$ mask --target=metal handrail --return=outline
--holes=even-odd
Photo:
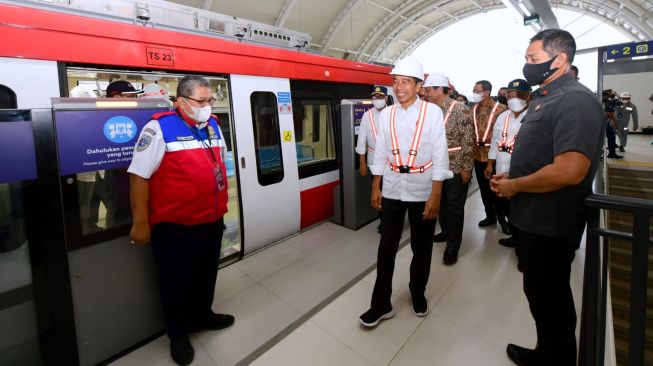
[[[581,327],[579,357],[579,365],[604,366],[605,348],[607,295],[610,239],[614,238],[629,241],[632,245],[630,303],[629,349],[629,366],[640,366],[644,364],[648,267],[648,249],[653,242],[650,237],[650,220],[653,215],[653,200],[603,195],[591,195],[584,201],[589,209],[586,242],[586,254],[582,302]],[[602,228],[600,224],[600,210],[609,210],[633,214],[633,232],[629,233]],[[602,247],[600,238],[604,238]]]

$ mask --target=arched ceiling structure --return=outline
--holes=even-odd
[[[423,42],[447,26],[471,16],[507,7],[508,0],[295,0],[174,0],[171,2],[308,33],[312,38],[310,50],[329,56],[367,62],[392,64],[396,60],[410,53]],[[552,10],[563,9],[576,12],[581,16],[588,16],[610,25],[633,41],[653,40],[653,0],[548,0]]]

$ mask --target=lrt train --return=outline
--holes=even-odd
[[[341,60],[294,50],[245,44],[198,33],[90,17],[8,2],[0,2],[0,219],[0,267],[12,276],[0,276],[0,327],[13,337],[0,340],[0,354],[12,355],[16,364],[97,364],[163,330],[153,258],[147,247],[128,246],[130,223],[128,176],[126,170],[138,131],[154,113],[171,108],[164,99],[104,99],[104,90],[111,81],[127,80],[140,89],[159,90],[159,97],[175,94],[177,83],[185,74],[202,75],[210,81],[217,103],[213,106],[226,140],[229,183],[229,208],[220,261],[225,264],[284,239],[312,225],[331,218],[343,200],[339,190],[345,177],[356,173],[342,171],[343,151],[353,161],[353,146],[343,150],[340,108],[349,101],[368,99],[373,85],[390,85],[389,67]],[[69,98],[75,88],[86,91],[86,98]],[[100,148],[92,146],[97,142],[112,145]],[[104,160],[80,161],[90,156]]]

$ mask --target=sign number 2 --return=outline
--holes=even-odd
[[[170,66],[174,66],[174,54],[172,49],[167,49],[151,47],[146,47],[146,56],[147,64],[149,65]]]

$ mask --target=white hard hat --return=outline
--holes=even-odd
[[[71,91],[70,90],[69,97],[81,98],[79,97],[92,98],[97,98],[97,96],[93,90],[88,87],[81,85],[77,85],[79,86],[75,86]]]
[[[150,83],[145,86],[143,90],[143,94],[141,96],[145,98],[168,98],[168,94],[167,90],[163,88],[159,85],[154,83]]]
[[[405,58],[397,62],[394,67],[390,73],[390,75],[400,75],[404,76],[415,77],[420,80],[424,80],[424,75],[422,65],[416,58]]]
[[[620,96],[622,98],[631,98],[631,93],[627,92],[622,92]]]
[[[423,86],[426,87],[438,87],[442,86],[445,87],[449,87],[449,81],[448,77],[442,74],[436,73],[432,73],[430,74],[429,74],[425,81]]]

